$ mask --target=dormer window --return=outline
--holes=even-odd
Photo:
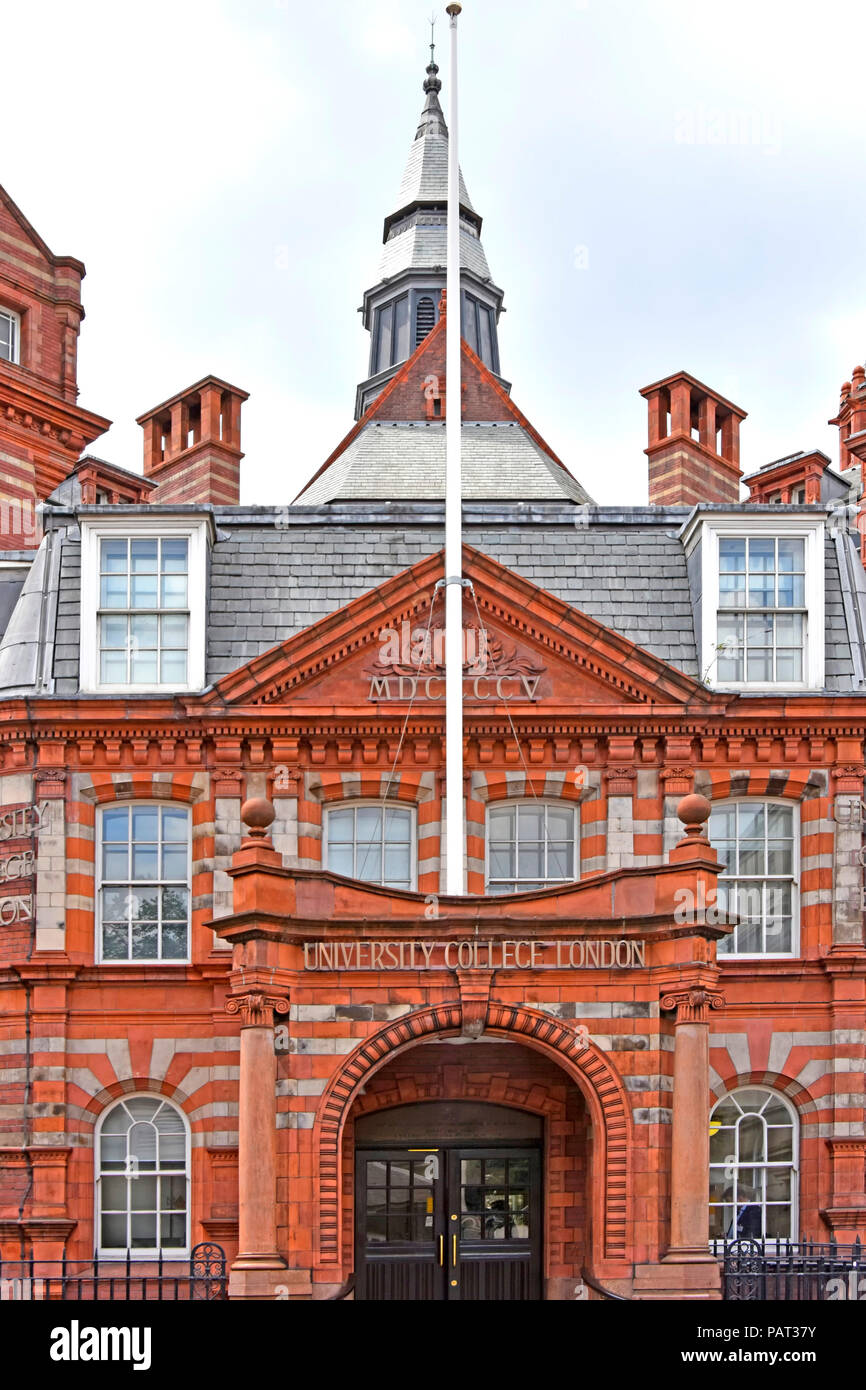
[[[114,518],[101,521],[82,518],[82,602],[81,687],[88,692],[172,693],[202,689],[204,682],[206,520]]]
[[[824,681],[824,520],[802,516],[749,516],[739,514],[728,517],[714,516],[701,518],[700,539],[703,577],[701,613],[702,639],[702,676],[708,684],[722,688],[789,689],[822,688]]]
[[[20,316],[13,311],[0,306],[0,360],[18,364],[20,358]]]

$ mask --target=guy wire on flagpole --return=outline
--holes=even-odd
[[[445,565],[446,610],[446,894],[461,897],[464,891],[464,861],[465,827],[463,736],[463,593],[464,587],[462,549],[462,435],[460,181],[458,106],[458,62],[457,21],[463,6],[455,2],[446,6],[450,21],[451,49],[447,234],[446,415],[446,542]]]

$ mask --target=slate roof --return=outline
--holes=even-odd
[[[386,502],[282,509],[214,508],[218,536],[211,556],[207,634],[207,681],[209,685],[444,547],[444,507],[438,503]],[[686,560],[679,534],[691,508],[581,508],[569,503],[501,504],[488,503],[465,505],[465,542],[688,675],[700,678],[696,631]],[[0,692],[74,697],[78,692],[80,542],[74,515],[57,512],[0,649]],[[827,539],[827,690],[857,689],[836,544]],[[39,632],[48,633],[47,643],[40,645]]]
[[[303,493],[304,506],[316,506],[336,500],[413,500],[419,496],[419,484],[426,499],[445,499],[446,429],[445,422],[371,422],[331,465]],[[583,504],[591,501],[579,483],[553,461],[515,421],[463,425],[463,494],[466,501],[498,500],[570,500]]]
[[[447,268],[447,221],[444,215],[424,210],[419,210],[398,225],[385,243],[378,270],[379,280],[393,278],[404,271],[414,269],[431,270],[435,267]],[[467,223],[461,221],[461,267],[476,274],[480,279],[489,280],[491,276],[485,252],[479,236]]]
[[[377,277],[382,281],[411,269],[430,269],[447,266],[447,220],[449,140],[447,127],[438,98],[439,80],[435,75],[425,83],[427,98],[415,139],[411,147],[392,213],[385,222],[385,243]],[[490,280],[490,270],[480,238],[481,220],[472,205],[461,170],[460,175],[461,233],[461,265],[485,280]],[[428,74],[439,70],[428,68]]]
[[[428,96],[414,142],[411,146],[395,203],[395,211],[401,211],[417,202],[447,202],[449,136],[437,93],[431,92]],[[460,177],[460,200],[462,207],[474,212],[461,170]]]

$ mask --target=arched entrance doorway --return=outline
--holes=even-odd
[[[373,1075],[351,1108],[345,1129],[343,1159],[346,1224],[351,1225],[357,1298],[364,1301],[532,1301],[548,1297],[573,1297],[587,1256],[590,1119],[580,1090],[554,1061],[518,1044],[488,1040],[460,1044],[439,1038],[398,1055]]]

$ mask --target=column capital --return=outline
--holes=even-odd
[[[241,1028],[262,1027],[273,1027],[275,1014],[285,1015],[290,1010],[288,995],[269,994],[262,990],[252,989],[243,994],[230,996],[225,1003],[226,1012],[233,1015],[241,1015]]]
[[[708,1023],[710,1011],[720,1010],[725,1007],[724,995],[702,987],[694,987],[689,989],[665,994],[661,999],[660,1006],[662,1010],[667,1012],[676,1010],[675,1026],[691,1023]]]

